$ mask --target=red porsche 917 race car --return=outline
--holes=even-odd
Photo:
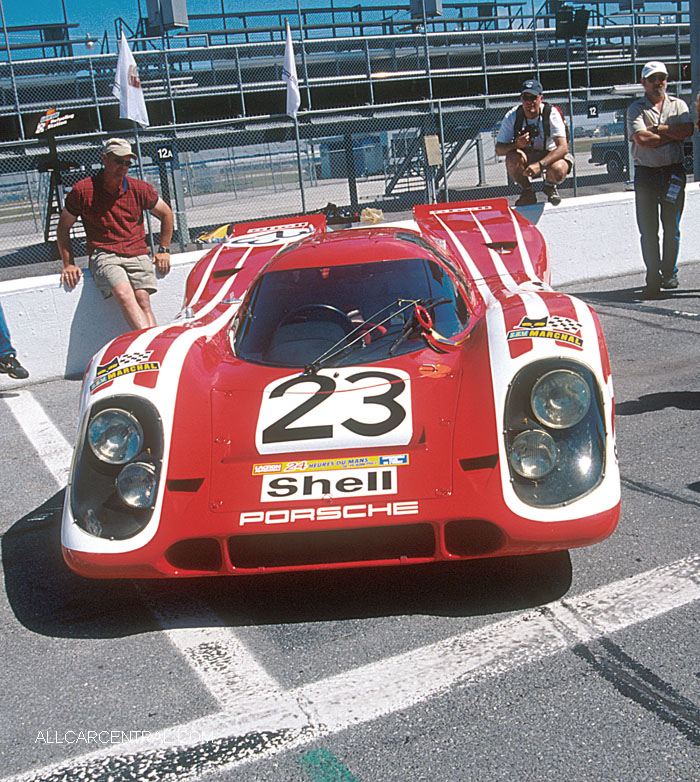
[[[74,571],[89,577],[160,577],[252,574],[285,570],[390,565],[543,552],[592,544],[612,534],[619,516],[620,484],[614,441],[613,391],[607,351],[598,317],[583,301],[551,290],[547,249],[539,231],[503,200],[418,206],[411,221],[327,232],[323,214],[243,224],[194,266],[188,278],[184,309],[173,323],[117,337],[92,358],[82,388],[79,434],[63,511],[62,543],[65,560]]]

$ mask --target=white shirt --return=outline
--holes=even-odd
[[[566,137],[566,130],[562,116],[558,109],[553,106],[550,115],[550,136],[546,141],[546,151],[553,150],[556,146],[555,137]],[[518,106],[515,106],[505,115],[496,139],[497,143],[511,144],[514,140],[515,122],[515,116]],[[537,120],[531,120],[525,115],[521,132],[524,132],[527,125],[538,124],[539,133],[535,140],[531,139],[531,149],[545,151],[545,143],[541,111]]]

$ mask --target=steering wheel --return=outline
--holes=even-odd
[[[347,314],[340,309],[332,305],[324,304],[307,304],[298,308],[286,316],[279,324],[280,327],[294,322],[315,321],[319,321],[334,322],[341,326],[347,334],[355,328],[355,325]]]

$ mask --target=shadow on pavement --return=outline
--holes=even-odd
[[[198,579],[138,581],[123,580],[87,580],[72,573],[64,563],[60,548],[60,523],[64,491],[60,491],[9,529],[2,539],[2,557],[8,601],[17,619],[31,631],[47,636],[78,638],[113,638],[154,631],[161,628],[140,595],[157,610],[161,602],[166,616],[174,606],[196,605],[194,615],[181,614],[170,620],[173,627],[200,626],[212,621],[211,610],[229,625],[240,627],[409,615],[476,616],[525,609],[553,601],[567,593],[573,576],[568,550],[537,555],[421,565]]]
[[[644,395],[638,399],[616,404],[615,411],[617,416],[634,415],[650,412],[659,411],[671,407],[681,410],[695,411],[700,410],[700,392],[692,391],[673,391],[669,392],[662,392]]]

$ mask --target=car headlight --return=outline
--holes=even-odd
[[[88,428],[87,439],[93,453],[99,460],[113,465],[124,464],[131,460],[141,451],[143,443],[143,429],[137,417],[124,410],[111,408],[99,412],[91,421]]]
[[[544,425],[556,429],[565,429],[576,425],[584,418],[590,406],[591,400],[591,391],[587,382],[579,373],[568,369],[556,369],[545,374],[534,385],[531,395],[531,404],[533,412],[538,421]]]
[[[116,488],[123,502],[133,508],[149,508],[153,503],[157,483],[155,466],[147,462],[132,462],[122,469],[116,480]]]
[[[523,477],[532,480],[538,480],[551,472],[557,462],[558,450],[556,444],[551,436],[542,430],[528,430],[517,435],[513,441],[510,456],[511,465],[514,471]]]
[[[535,507],[555,507],[574,501],[594,489],[604,478],[608,436],[605,424],[605,391],[590,368],[572,359],[557,356],[534,361],[522,367],[514,376],[509,386],[505,407],[504,434],[508,467],[513,491],[524,502]]]

